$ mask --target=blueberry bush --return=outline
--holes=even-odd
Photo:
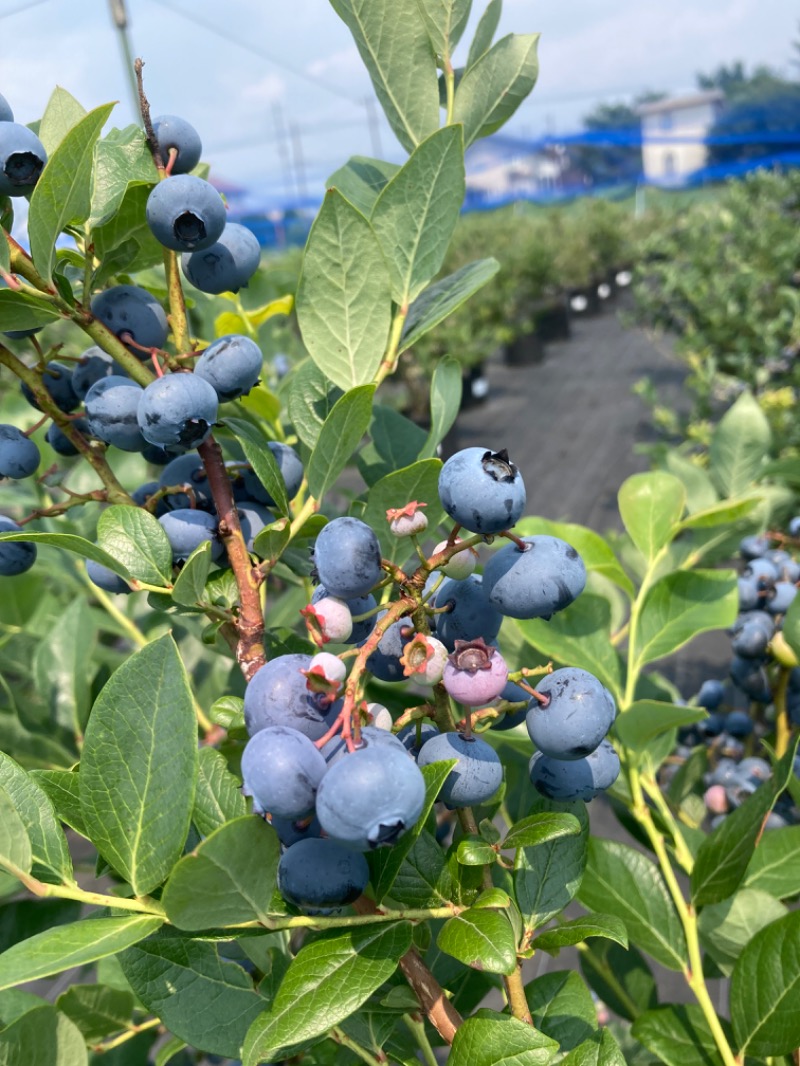
[[[513,426],[441,461],[437,448],[458,414],[460,364],[443,354],[432,374],[427,432],[381,402],[381,388],[405,353],[494,276],[496,261],[480,257],[439,278],[464,195],[464,148],[501,127],[535,85],[537,35],[509,35],[493,43],[501,4],[492,0],[453,64],[470,12],[469,0],[331,0],[350,30],[407,160],[402,166],[356,156],[335,172],[302,256],[295,303],[262,278],[250,236],[226,221],[223,202],[206,180],[198,134],[177,115],[153,118],[140,77],[143,126],[105,132],[111,105],[89,111],[57,89],[34,134],[1,98],[0,352],[7,423],[0,427],[0,580],[0,916],[0,1064],[74,1066],[216,1063],[449,1063],[453,1066],[787,1062],[800,1043],[800,948],[796,740],[800,611],[796,604],[798,521],[779,524],[791,502],[759,481],[764,439],[721,426],[713,477],[689,463],[627,479],[618,495],[624,534],[613,543],[585,527],[525,517],[536,476],[508,453]],[[735,651],[730,680],[711,677],[685,700],[662,665],[700,633],[731,627]],[[268,321],[295,313],[306,356],[277,373],[260,358],[259,332]],[[604,793],[620,828],[612,840],[590,834],[589,805]],[[576,947],[581,964],[535,974],[535,961]],[[26,249],[10,235],[20,195],[29,196]],[[686,986],[677,1003],[663,999],[665,969]],[[741,543],[746,569],[724,565]]]

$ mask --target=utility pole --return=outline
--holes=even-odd
[[[298,197],[303,198],[307,196],[307,191],[304,160],[300,130],[294,122],[290,122],[290,133],[296,183],[297,187]]]
[[[134,61],[128,32],[129,26],[125,0],[109,0],[109,7],[112,18],[118,33],[128,85],[132,96],[134,115],[140,119],[141,113],[139,97],[134,68]]]
[[[382,149],[379,124],[375,108],[375,102],[372,96],[365,97],[365,105],[367,113],[367,119],[373,156],[378,159],[382,158]]]
[[[296,179],[294,178],[286,129],[281,104],[276,99],[272,106],[273,121],[277,147],[283,179],[285,194],[288,198],[291,194],[292,186],[297,187]]]

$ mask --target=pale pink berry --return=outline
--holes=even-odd
[[[444,644],[436,638],[420,633],[415,633],[411,640],[405,646],[400,661],[403,666],[405,676],[423,685],[431,686],[441,681],[448,656],[448,651]]]
[[[506,685],[508,677],[508,668],[500,652],[480,638],[473,641],[455,640],[455,650],[448,658],[443,675],[443,684],[452,698],[467,706],[485,706],[497,697]]]
[[[387,708],[379,703],[371,702],[367,703],[367,711],[371,717],[370,723],[373,727],[387,731],[391,731],[393,724],[393,720],[391,714]]]
[[[704,795],[704,801],[707,809],[714,814],[723,814],[727,812],[729,808],[729,803],[724,785],[716,784],[710,786],[706,791]]]
[[[447,563],[439,568],[445,575],[456,580],[461,580],[469,576],[474,572],[478,556],[474,548],[468,547],[454,554]],[[447,541],[442,541],[434,548],[434,554],[438,554],[447,547]],[[455,544],[461,543],[457,538]]]
[[[390,525],[390,531],[399,538],[411,536],[423,532],[428,526],[427,520],[420,508],[427,506],[424,502],[412,501],[403,508],[389,509],[385,512]]]
[[[329,681],[334,682],[339,682],[343,681],[346,675],[346,667],[344,662],[337,656],[327,652],[320,652],[313,656],[309,665],[309,671],[315,671],[318,667],[322,672],[322,676]]]
[[[334,597],[324,597],[315,603],[307,606],[300,611],[305,620],[307,629],[311,638],[320,647],[329,641],[338,642],[346,641],[352,633],[352,616],[346,601]]]

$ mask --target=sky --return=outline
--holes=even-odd
[[[321,195],[326,177],[354,154],[371,155],[400,162],[405,157],[380,111],[367,74],[347,30],[327,0],[126,0],[132,51],[145,60],[145,82],[153,114],[181,114],[197,128],[214,178],[265,196]],[[800,36],[800,7],[785,0],[575,0],[505,0],[499,34],[540,32],[540,74],[536,88],[505,129],[521,137],[578,130],[581,116],[600,102],[627,101],[647,89],[678,93],[695,88],[695,74],[741,58],[749,68],[762,62],[790,76],[791,42]],[[108,0],[0,0],[0,92],[10,101],[19,122],[39,118],[56,83],[67,89],[87,108],[118,99],[111,123],[121,127],[135,120],[130,86]],[[462,59],[486,0],[474,0],[470,23],[454,60]]]

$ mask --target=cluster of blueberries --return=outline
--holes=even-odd
[[[426,795],[422,768],[437,761],[456,760],[437,797],[450,809],[486,804],[500,787],[504,770],[494,747],[471,729],[478,721],[502,729],[525,722],[536,750],[530,762],[531,783],[544,795],[559,800],[590,799],[614,783],[620,768],[618,756],[606,737],[615,715],[614,699],[596,678],[581,669],[567,668],[543,676],[534,690],[525,681],[524,669],[513,678],[495,642],[504,617],[547,618],[573,601],[585,587],[586,571],[578,553],[562,539],[546,536],[516,538],[493,554],[481,576],[475,574],[476,552],[455,536],[461,529],[487,539],[508,531],[524,510],[526,492],[519,472],[506,453],[473,446],[456,453],[442,466],[439,497],[457,528],[404,583],[421,589],[416,603],[398,611],[391,600],[379,605],[373,593],[385,577],[376,531],[356,517],[340,517],[326,524],[314,544],[314,565],[319,584],[304,614],[308,628],[322,648],[328,641],[362,649],[348,678],[346,664],[354,653],[282,654],[257,671],[244,692],[244,718],[249,737],[241,764],[245,792],[252,797],[255,812],[268,816],[284,847],[278,875],[282,896],[303,910],[333,909],[359,897],[370,876],[364,853],[395,841],[419,819]],[[382,705],[355,700],[365,673],[384,682],[411,681],[428,699],[395,734],[390,712]],[[428,525],[418,504],[386,513],[395,536],[416,538]],[[444,720],[432,689],[439,684],[465,715],[455,729],[440,730]]]
[[[770,764],[756,753],[761,735],[770,727],[778,664],[774,658],[772,642],[782,630],[784,617],[794,599],[800,579],[800,565],[784,547],[774,547],[775,539],[763,534],[745,537],[740,544],[741,572],[738,582],[739,613],[730,631],[732,656],[729,667],[732,700],[746,698],[754,712],[731,706],[725,684],[716,678],[704,681],[693,702],[709,711],[705,720],[678,731],[678,759],[686,759],[699,744],[707,745],[710,767],[705,776],[704,800],[714,828],[772,774]],[[771,828],[800,823],[800,812],[787,791],[780,796],[764,827]],[[796,667],[789,672],[785,692],[786,711],[790,724],[800,725],[800,668]],[[789,538],[800,537],[800,516],[789,522]],[[794,771],[800,775],[800,759]]]

